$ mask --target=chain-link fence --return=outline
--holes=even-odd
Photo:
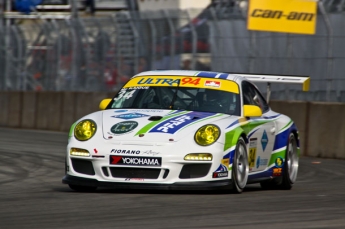
[[[288,99],[345,102],[345,78],[343,74],[345,63],[345,13],[341,10],[336,10],[320,2],[317,25],[317,34],[312,36],[248,31],[246,27],[246,7],[231,1],[224,1],[222,5],[216,4],[202,10],[167,10],[147,12],[120,11],[109,17],[95,17],[59,20],[35,20],[21,23],[15,22],[9,27],[0,27],[0,90],[98,91],[115,91],[134,74],[143,71],[153,69],[187,69],[205,71],[245,72],[251,73],[307,75],[311,77],[311,92],[305,93],[298,88],[282,85],[273,85],[272,99]]]

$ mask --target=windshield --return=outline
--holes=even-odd
[[[158,86],[148,86],[138,87],[122,88],[113,100],[108,108],[125,108],[148,109],[163,109],[186,110],[219,113],[226,113],[232,115],[240,115],[240,107],[239,94],[221,90],[216,90],[204,88],[188,87],[181,87],[177,86],[162,87]]]

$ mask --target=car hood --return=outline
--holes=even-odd
[[[175,110],[161,110],[139,109],[114,109],[103,111],[102,123],[103,135],[104,139],[114,141],[151,142],[175,142],[187,136],[194,135],[198,128],[206,124],[213,123],[225,118],[229,117],[229,115],[217,113],[202,112]]]

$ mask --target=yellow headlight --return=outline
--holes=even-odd
[[[213,156],[211,155],[213,154],[207,153],[190,153],[192,154],[187,154],[184,158],[184,160],[191,161],[212,161]]]
[[[97,127],[95,122],[91,120],[83,120],[76,125],[74,131],[75,138],[80,141],[84,141],[88,140],[95,134]]]
[[[70,151],[70,155],[76,156],[89,157],[90,155],[90,154],[87,150],[78,148],[71,148]]]
[[[199,129],[196,133],[194,138],[195,138],[196,143],[202,146],[207,146],[212,144],[218,139],[220,134],[220,130],[217,126],[209,124],[210,125],[206,125],[200,128]]]

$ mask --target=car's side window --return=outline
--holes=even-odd
[[[255,105],[260,107],[263,113],[269,110],[269,107],[265,100],[255,86],[250,83],[246,81],[243,81],[242,84],[243,100],[243,104],[246,105]]]

